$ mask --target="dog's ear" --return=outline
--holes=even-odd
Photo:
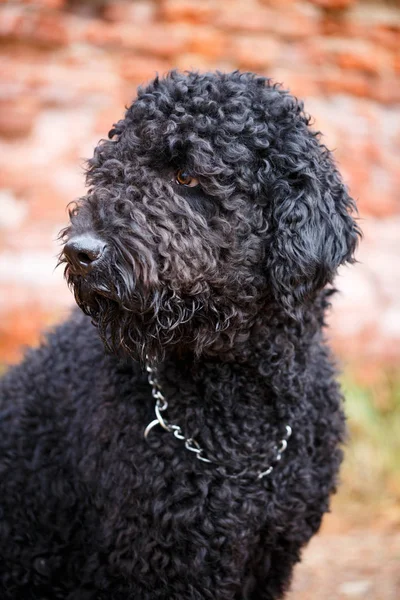
[[[288,169],[285,177],[275,180],[270,189],[269,197],[272,201],[272,210],[269,216],[271,229],[266,250],[267,275],[271,289],[276,301],[294,318],[299,318],[303,312],[302,308],[313,298],[316,292],[332,281],[338,267],[345,262],[354,262],[354,253],[360,235],[360,231],[353,217],[356,211],[354,201],[350,198],[328,151],[320,146],[315,146],[315,137],[309,148],[310,152],[305,161],[303,156],[294,169]]]

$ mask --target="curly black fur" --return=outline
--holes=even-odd
[[[340,394],[322,332],[331,289],[327,289],[340,263],[351,262],[359,234],[352,215],[354,207],[329,154],[311,129],[301,103],[267,79],[249,74],[172,73],[139,90],[138,97],[88,162],[88,193],[71,211],[71,225],[62,233],[65,241],[89,232],[106,244],[106,251],[94,270],[84,277],[68,265],[65,271],[79,306],[90,318],[76,314],[49,336],[47,342],[6,375],[1,384],[2,450],[0,461],[0,599],[187,600],[270,600],[283,597],[301,548],[318,529],[336,483],[344,431]],[[169,433],[155,428],[145,442],[142,431],[153,417],[154,404],[143,366],[145,354],[158,366],[159,377],[169,402],[168,418],[200,443],[214,463],[202,463]],[[286,423],[294,429],[289,446],[269,477],[257,481],[257,473],[272,463]],[[184,187],[175,180],[179,168],[200,180],[198,187]],[[105,352],[101,339],[112,352]]]

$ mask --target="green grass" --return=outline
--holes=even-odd
[[[345,406],[348,422],[350,436],[345,452],[345,459],[341,476],[343,485],[340,490],[339,499],[342,506],[347,503],[347,508],[354,512],[365,509],[376,516],[387,516],[400,523],[400,372],[388,368],[381,370],[372,384],[368,385],[357,382],[350,373],[343,377],[343,388],[346,400]]]

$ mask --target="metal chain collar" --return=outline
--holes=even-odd
[[[147,425],[144,432],[144,437],[146,440],[150,432],[155,426],[159,425],[168,432],[172,433],[179,440],[183,441],[186,449],[195,454],[197,459],[206,463],[215,463],[204,455],[204,450],[195,439],[185,436],[180,426],[172,423],[165,419],[162,414],[168,407],[168,403],[163,393],[157,378],[156,371],[150,364],[147,357],[145,366],[148,376],[148,381],[152,389],[152,395],[155,400],[155,412],[156,418]],[[261,479],[271,474],[277,464],[281,459],[288,445],[288,441],[292,434],[292,429],[289,425],[285,425],[285,434],[276,447],[276,453],[270,465],[264,470],[257,473],[256,479]]]

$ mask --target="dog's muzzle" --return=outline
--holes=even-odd
[[[72,273],[76,275],[86,275],[97,267],[106,250],[107,245],[101,240],[91,235],[86,234],[78,236],[72,238],[65,244],[63,252],[66,260]]]

